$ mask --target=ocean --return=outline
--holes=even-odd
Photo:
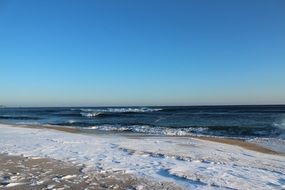
[[[248,138],[263,137],[285,139],[285,105],[269,105],[263,106],[198,106],[168,107],[76,107],[38,108],[0,108],[0,123],[39,125],[48,125],[74,127],[82,129],[91,132],[102,131],[116,133],[135,133],[151,135],[167,135],[176,136],[199,135],[220,136],[227,137]]]

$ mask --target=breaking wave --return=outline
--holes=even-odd
[[[279,122],[275,122],[273,125],[273,126],[281,131],[279,137],[279,138],[284,139],[285,139],[285,119],[283,119]]]
[[[190,127],[178,128],[164,127],[148,125],[119,125],[121,124],[114,125],[104,124],[102,125],[98,125],[86,128],[89,129],[93,129],[101,131],[124,132],[140,133],[144,134],[153,135],[179,136],[205,135],[236,137],[274,137],[281,136],[285,132],[275,128],[270,128],[272,127],[264,128],[251,127],[225,126],[214,126],[200,127],[194,126]]]
[[[83,116],[88,117],[94,117],[101,116],[105,114],[107,114],[110,116],[111,116],[113,112],[113,114],[120,113],[120,114],[125,113],[138,113],[155,112],[163,110],[160,108],[149,108],[144,107],[140,108],[109,108],[91,109],[80,109],[81,112],[79,113]]]
[[[197,127],[199,128],[171,128],[159,127],[155,127],[148,125],[128,125],[124,126],[120,125],[97,125],[99,126],[94,126],[87,128],[89,129],[93,129],[101,131],[110,131],[115,132],[113,131],[120,132],[125,132],[140,133],[152,135],[158,135],[177,136],[184,136],[191,135],[195,134],[200,133],[205,130],[207,130],[207,128]]]
[[[103,113],[99,112],[88,112],[90,113],[86,112],[82,112],[80,113],[82,116],[89,117],[95,117],[100,115],[101,114]]]
[[[285,119],[281,120],[280,122],[276,122],[273,124],[276,128],[277,127],[281,129],[284,129],[285,131]]]

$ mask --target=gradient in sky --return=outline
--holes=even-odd
[[[184,0],[99,0],[95,1],[81,0],[0,0],[0,104],[11,106],[90,106],[113,105],[193,105],[216,104],[285,104],[285,0],[241,0],[237,1],[219,0]]]

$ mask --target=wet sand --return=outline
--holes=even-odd
[[[248,142],[241,140],[231,139],[227,138],[223,138],[207,137],[193,137],[202,140],[210,141],[215,142],[222,143],[230,145],[238,146],[248,150],[255,151],[260,153],[271,154],[277,154],[281,155],[283,153],[279,153],[270,149],[266,148],[256,144]]]
[[[260,145],[244,141],[245,140],[226,138],[213,137],[209,137],[203,136],[205,137],[199,136],[183,136],[179,137],[173,136],[166,136],[165,138],[192,138],[205,141],[209,141],[213,142],[226,144],[229,145],[238,146],[245,149],[261,153],[279,155],[283,155],[282,153],[278,152],[275,151],[268,148],[266,148]],[[131,135],[126,136],[131,139],[140,139],[145,138],[145,136]],[[149,137],[156,137],[163,138],[165,137],[163,136],[146,136]],[[184,144],[179,144],[182,146],[190,146],[192,145]]]
[[[81,131],[81,130],[77,128],[67,127],[56,126],[52,126],[42,125],[44,126],[38,125],[13,125],[11,126],[20,127],[26,128],[39,129],[48,129],[60,131],[64,132],[73,133],[80,133]]]

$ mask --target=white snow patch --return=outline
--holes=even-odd
[[[154,137],[132,138],[116,135],[97,135],[75,134],[67,133],[53,130],[12,127],[8,125],[0,124],[0,153],[5,153],[37,157],[48,157],[87,166],[86,170],[113,171],[122,171],[144,177],[149,177],[156,180],[173,182],[187,189],[218,189],[222,188],[245,189],[280,189],[284,188],[285,182],[285,157],[280,155],[273,155],[260,153],[248,150],[235,146],[183,137]],[[74,176],[64,176],[68,179]]]

